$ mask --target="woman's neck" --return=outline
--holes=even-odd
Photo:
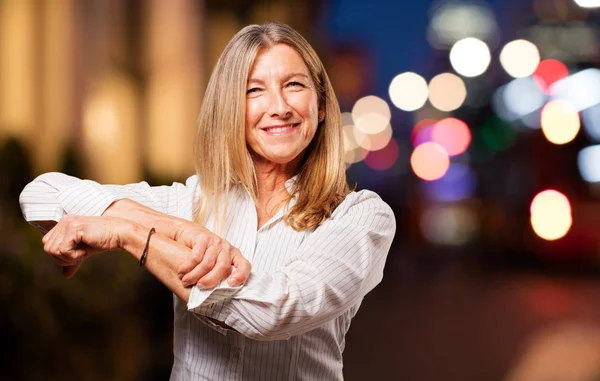
[[[295,166],[271,164],[272,165],[261,165],[255,162],[255,167],[257,179],[257,194],[256,207],[258,218],[258,229],[272,217],[289,197],[289,193],[286,187],[286,182],[296,174]]]

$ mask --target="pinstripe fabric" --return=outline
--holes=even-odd
[[[239,249],[252,264],[252,274],[244,286],[233,288],[223,282],[213,290],[192,289],[188,304],[174,297],[174,363],[170,380],[342,380],[342,354],[345,343],[344,337],[364,296],[381,281],[385,260],[395,232],[395,221],[392,211],[375,193],[365,190],[349,194],[324,224],[313,231],[296,232],[283,222],[283,209],[258,230],[255,206],[247,192],[235,188],[228,203],[227,227],[223,237]],[[193,175],[185,183],[152,188],[145,182],[123,186],[102,185],[56,173],[48,173],[37,178],[22,191],[20,202],[26,221],[59,219],[65,213],[99,215],[116,199],[130,198],[161,212],[192,220],[192,200],[197,194],[197,179]],[[225,329],[210,322],[206,317],[223,321],[236,331]],[[210,221],[208,228],[214,227]]]

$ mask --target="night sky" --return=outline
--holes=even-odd
[[[376,82],[374,88],[375,94],[388,99],[387,89],[391,80],[398,74],[405,71],[413,71],[429,79],[437,73],[429,72],[427,60],[431,59],[434,50],[426,40],[426,35],[430,7],[440,2],[429,0],[406,1],[384,0],[358,1],[354,0],[333,0],[324,4],[324,12],[321,21],[321,26],[334,42],[359,41],[368,48],[377,72],[374,78]],[[485,1],[471,2],[463,1],[459,3],[468,3],[487,4],[494,10],[501,32],[500,41],[507,41],[518,35],[518,30],[515,26],[515,19],[519,13],[518,9],[531,5],[531,0],[489,0]],[[497,61],[497,52],[492,51],[493,55]]]

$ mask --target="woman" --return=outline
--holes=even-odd
[[[57,219],[59,223],[43,237],[44,247],[71,277],[83,259],[93,252],[120,248],[130,253],[175,294],[174,363],[170,380],[341,380],[344,337],[364,296],[380,282],[387,253],[396,230],[392,210],[372,191],[351,192],[346,184],[340,109],[320,59],[303,37],[286,25],[272,24],[246,26],[228,44],[214,69],[201,107],[196,146],[196,175],[170,187],[150,187],[145,183],[122,186],[104,185],[55,173],[44,174],[25,187],[20,199],[25,219],[45,231]]]

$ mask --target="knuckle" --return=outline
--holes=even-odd
[[[197,236],[196,235],[195,244],[196,245],[205,246],[209,243],[210,239],[210,238],[205,235],[205,234],[201,234]]]
[[[211,256],[208,258],[204,261],[206,266],[210,267],[208,268],[213,268],[215,265],[217,261],[217,257],[215,256]]]
[[[213,266],[205,262],[204,262],[198,265],[199,272],[205,273],[211,270]]]
[[[203,253],[199,252],[195,252],[192,256],[192,263],[198,263],[202,261],[203,257]]]

